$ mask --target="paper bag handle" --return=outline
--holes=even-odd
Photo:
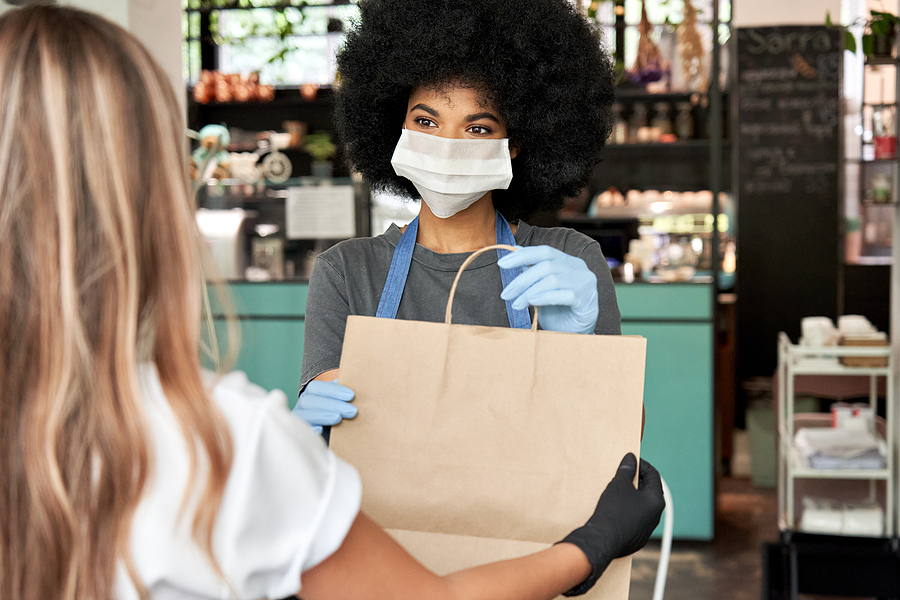
[[[490,250],[503,249],[515,252],[518,248],[504,244],[496,244],[484,247],[472,253],[463,263],[459,269],[450,290],[445,316],[445,323],[449,325],[452,321],[452,306],[457,286],[463,272],[469,264],[471,264],[476,257],[485,252]],[[534,316],[532,322],[532,331],[536,332],[538,325],[538,310],[535,306]]]

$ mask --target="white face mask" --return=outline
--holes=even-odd
[[[391,162],[397,175],[407,178],[412,182],[433,214],[441,218],[448,218],[467,208],[491,190],[508,188],[512,179],[512,170],[508,139],[450,139],[404,129],[395,149]]]

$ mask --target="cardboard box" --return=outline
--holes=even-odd
[[[841,346],[856,347],[885,347],[889,345],[887,337],[883,332],[878,334],[846,335],[841,337],[839,342]],[[851,356],[840,357],[841,364],[851,367],[879,368],[888,366],[888,356],[867,357]]]

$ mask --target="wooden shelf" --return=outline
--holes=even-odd
[[[317,91],[316,97],[311,100],[307,100],[302,97],[298,86],[285,86],[275,88],[275,97],[269,102],[258,101],[238,102],[239,101],[221,102],[212,101],[205,103],[198,103],[193,99],[192,88],[188,88],[189,105],[193,108],[208,110],[213,109],[232,109],[236,108],[245,109],[265,109],[266,107],[290,105],[329,106],[334,103],[334,91],[332,86],[321,86]]]
[[[859,480],[888,480],[890,476],[888,469],[817,469],[806,467],[794,467],[792,470],[792,477],[799,479],[840,479],[844,480],[848,479]]]
[[[617,148],[637,150],[650,150],[672,148],[676,149],[697,148],[709,148],[711,142],[707,139],[693,139],[691,140],[679,140],[672,142],[654,142],[636,143],[614,144],[608,144],[604,147],[604,151],[613,148]],[[725,140],[722,145],[730,145],[729,141]]]
[[[900,60],[896,58],[892,57],[867,57],[865,60],[865,65],[868,66],[896,65],[900,64]]]
[[[239,5],[237,0],[232,0],[232,2],[224,6],[187,7],[183,9],[185,13],[204,13],[208,14],[219,11],[242,11],[266,9],[277,10],[292,8],[303,10],[310,8],[326,8],[350,5],[355,4],[350,0],[340,0],[322,4],[299,4],[289,1],[274,2],[266,6],[243,6]]]
[[[693,96],[704,97],[708,97],[707,91],[696,91],[692,92],[684,91],[673,91],[661,93],[652,93],[641,87],[618,87],[615,91],[616,100],[641,101],[689,101]],[[722,97],[729,95],[727,91],[722,91]]]
[[[845,162],[853,164],[893,164],[899,161],[897,158],[887,159],[884,158],[880,159],[869,159],[855,158],[853,159],[845,159]]]

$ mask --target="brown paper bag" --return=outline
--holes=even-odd
[[[363,483],[362,508],[424,564],[440,575],[483,563],[519,556],[546,548],[586,521],[627,451],[639,456],[646,340],[638,337],[578,335],[546,331],[455,325],[352,316],[348,319],[340,368],[340,383],[355,390],[359,415],[331,430],[331,449],[358,469]],[[586,598],[627,600],[630,579],[630,558],[615,560]]]

